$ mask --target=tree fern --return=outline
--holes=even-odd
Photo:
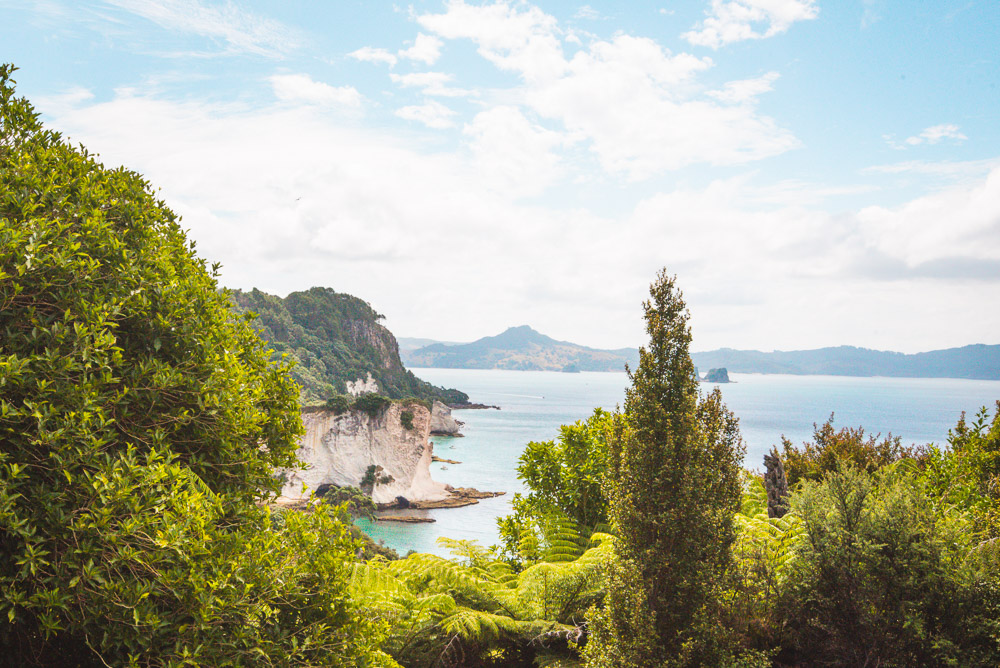
[[[488,664],[502,665],[508,651],[532,654],[547,665],[577,666],[576,641],[580,640],[585,610],[602,597],[600,570],[611,551],[607,534],[596,534],[586,543],[572,520],[550,522],[546,529],[544,558],[517,573],[493,551],[473,542],[439,539],[439,543],[453,552],[455,559],[420,553],[392,562],[380,559],[353,565],[350,580],[351,592],[370,612],[389,622],[392,630],[384,649],[403,665],[460,665],[475,656]]]

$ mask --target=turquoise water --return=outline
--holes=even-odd
[[[500,406],[501,410],[464,410],[453,413],[465,423],[462,438],[433,437],[436,456],[463,462],[459,465],[432,463],[431,474],[436,480],[486,491],[504,491],[508,494],[463,508],[408,512],[437,519],[435,523],[411,524],[359,522],[370,535],[403,553],[411,549],[421,552],[445,553],[434,541],[440,536],[477,540],[486,545],[497,543],[496,518],[508,514],[513,493],[525,490],[516,477],[517,461],[527,441],[554,439],[560,425],[588,417],[595,406],[610,409],[623,402],[627,378],[624,373],[590,373],[568,374],[549,372],[438,369],[414,369],[415,375],[434,384],[458,388],[468,393],[473,401]],[[747,451],[745,466],[761,469],[763,455],[785,435],[796,443],[811,438],[814,423],[822,423],[835,412],[835,426],[864,426],[867,432],[900,435],[905,443],[943,442],[962,411],[971,413],[1000,399],[1000,381],[731,374],[734,384],[720,385],[727,405],[739,419]],[[714,386],[702,385],[705,392]]]

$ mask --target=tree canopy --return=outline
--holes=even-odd
[[[246,320],[232,316],[227,295],[217,290],[216,269],[197,256],[174,215],[142,177],[123,168],[110,169],[42,125],[28,101],[15,97],[11,65],[0,67],[0,503],[0,647],[14,664],[198,664],[257,663],[359,665],[372,657],[376,629],[355,611],[346,594],[346,562],[355,547],[342,525],[322,513],[302,515],[275,532],[262,502],[277,489],[274,468],[292,466],[301,425],[296,388],[284,364],[276,363]]]
[[[370,375],[377,382],[380,393],[395,399],[415,398],[423,400],[440,400],[451,405],[468,402],[468,395],[458,390],[441,388],[420,379],[402,366],[395,336],[379,322],[383,317],[366,302],[356,297],[326,288],[315,287],[308,290],[293,292],[283,299],[255,289],[249,292],[235,291],[230,295],[237,311],[254,313],[254,326],[259,329],[261,337],[274,347],[276,360],[286,355],[295,362],[290,372],[300,385],[302,403],[316,405],[347,391],[347,383],[365,379]]]

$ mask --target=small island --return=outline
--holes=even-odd
[[[732,382],[729,378],[727,369],[723,367],[724,368],[711,368],[701,381],[703,382],[720,384],[723,383],[728,383]]]

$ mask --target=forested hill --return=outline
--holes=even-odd
[[[768,352],[727,349],[693,353],[692,358],[699,368],[726,367],[730,373],[778,373],[802,375],[820,375],[958,378],[1000,380],[1000,345],[976,345],[912,354],[875,350],[845,346],[799,351],[780,351]]]
[[[411,367],[530,370],[577,371],[623,371],[626,362],[633,366],[637,363],[638,352],[634,349],[604,350],[590,348],[573,343],[555,340],[538,332],[527,326],[511,327],[497,336],[485,337],[471,343],[461,344],[449,344],[437,343],[413,350],[403,350],[403,363]]]
[[[356,297],[326,288],[315,287],[305,291],[291,293],[283,299],[255,289],[249,292],[232,291],[232,299],[238,312],[252,311],[258,315],[254,323],[277,356],[286,352],[297,360],[292,373],[301,388],[302,404],[321,403],[333,395],[347,393],[346,383],[366,378],[369,373],[377,382],[380,393],[393,398],[439,399],[452,405],[468,402],[468,395],[457,390],[439,388],[418,378],[402,366],[395,336],[379,322],[383,317],[366,302]]]

